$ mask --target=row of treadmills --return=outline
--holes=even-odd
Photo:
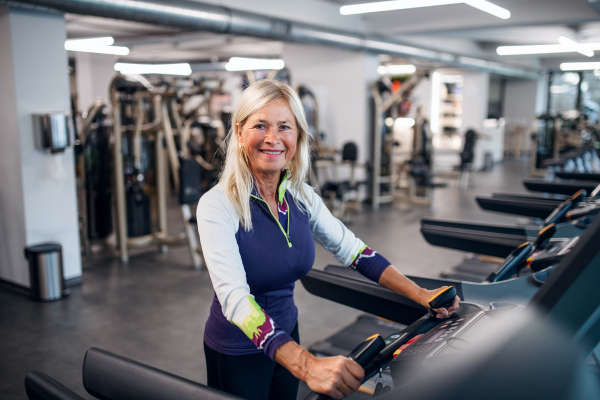
[[[312,270],[301,282],[310,293],[369,313],[346,330],[312,347],[312,351],[321,355],[344,354],[358,355],[366,374],[362,390],[350,398],[413,399],[600,399],[599,361],[595,351],[600,339],[600,218],[595,218],[600,207],[600,187],[595,181],[573,180],[547,183],[542,195],[504,195],[505,207],[500,211],[510,213],[514,203],[555,201],[555,207],[544,215],[528,214],[533,218],[545,218],[525,228],[476,224],[428,219],[422,222],[422,234],[432,244],[504,258],[502,263],[480,281],[443,278],[435,279],[410,276],[420,286],[431,289],[447,285],[453,287],[462,300],[460,308],[451,318],[443,320],[430,317],[427,309],[364,278],[351,269],[328,265],[324,271]],[[89,394],[98,399],[120,400],[189,399],[232,399],[237,398],[194,382],[100,349],[92,348],[86,354],[83,367],[83,384]],[[29,399],[75,400],[82,398],[42,372],[32,370],[24,380]],[[366,341],[357,326],[374,328],[381,334]],[[324,395],[302,393],[298,398],[327,399]],[[522,205],[515,205],[516,214],[525,215]]]

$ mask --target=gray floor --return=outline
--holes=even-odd
[[[163,255],[152,249],[136,252],[127,266],[119,262],[110,247],[84,258],[83,284],[73,288],[69,298],[49,303],[36,303],[26,297],[0,288],[0,399],[26,399],[23,380],[28,371],[36,369],[46,373],[86,398],[90,398],[81,384],[81,368],[85,351],[91,347],[99,347],[190,379],[204,383],[206,379],[202,341],[203,331],[213,294],[207,271],[191,269],[188,252],[183,248],[173,248]],[[450,181],[449,187],[436,192],[434,213],[423,207],[386,206],[375,212],[366,206],[362,213],[352,215],[350,228],[367,243],[388,258],[405,274],[432,277],[465,258],[463,253],[432,247],[419,234],[419,220],[425,216],[512,224],[525,222],[521,219],[481,211],[474,201],[474,194],[488,194],[494,191],[525,192],[520,183],[527,175],[527,164],[525,159],[504,161],[490,172],[478,173],[475,188],[460,190],[456,181]],[[360,312],[310,295],[298,284],[295,297],[300,311],[299,321],[301,342],[307,346],[332,334],[355,319]],[[317,248],[315,267],[320,269],[336,260],[322,248]],[[173,212],[172,229],[177,232],[177,213]]]

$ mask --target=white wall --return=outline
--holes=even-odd
[[[26,285],[28,282],[27,267],[22,250],[26,243],[25,220],[25,213],[23,199],[23,185],[21,171],[21,158],[19,130],[17,115],[16,90],[14,79],[14,65],[11,53],[12,43],[10,16],[7,7],[0,6],[0,67],[0,120],[0,126],[0,277],[9,281]]]
[[[538,80],[512,79],[506,82],[504,103],[503,107],[504,111],[504,116],[509,126],[511,122],[527,125],[527,129],[521,138],[521,149],[528,152],[530,145],[531,121],[536,117],[536,108],[538,97]]]
[[[1,112],[0,136],[3,144],[8,144],[8,149],[1,145],[0,155],[5,156],[12,151],[16,152],[2,159],[2,172],[0,176],[0,225],[0,278],[25,286],[29,286],[28,268],[23,255],[23,247],[52,240],[61,243],[63,247],[64,272],[67,279],[81,276],[81,260],[80,253],[73,151],[71,147],[63,153],[52,155],[35,149],[31,114],[70,110],[67,55],[63,46],[66,36],[63,16],[11,10],[8,14],[6,8],[2,8],[0,20],[0,49],[2,68],[0,79],[0,90]]]
[[[469,129],[474,129],[481,132],[483,126],[483,120],[487,118],[488,108],[489,82],[489,73],[471,71],[466,71],[462,73],[464,78],[463,95],[463,105],[462,126],[461,135]]]
[[[82,112],[88,109],[95,100],[102,97],[105,101],[110,102],[109,93],[109,85],[116,73],[114,68],[117,58],[112,55],[108,55],[78,52],[72,53],[75,59],[75,64],[78,104],[79,110]]]
[[[283,58],[291,73],[293,87],[303,84],[315,93],[319,106],[320,130],[326,134],[323,145],[340,149],[346,141],[355,141],[359,149],[359,161],[364,162],[369,158],[371,135],[369,97],[370,99],[370,87],[377,78],[376,70],[378,63],[376,56],[363,53],[346,51],[341,49],[285,43],[283,51]]]

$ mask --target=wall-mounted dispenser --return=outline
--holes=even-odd
[[[74,131],[73,123],[69,112],[55,112],[57,113],[33,114],[33,123],[35,139],[35,148],[42,150],[50,150],[51,153],[56,153],[64,151],[71,143],[71,139],[73,135]]]

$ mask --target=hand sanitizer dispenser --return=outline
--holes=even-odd
[[[72,120],[69,112],[54,112],[56,113],[36,114],[33,115],[33,124],[35,139],[35,148],[42,150],[48,150],[52,153],[56,153],[63,152],[71,143],[71,139],[74,130]]]

